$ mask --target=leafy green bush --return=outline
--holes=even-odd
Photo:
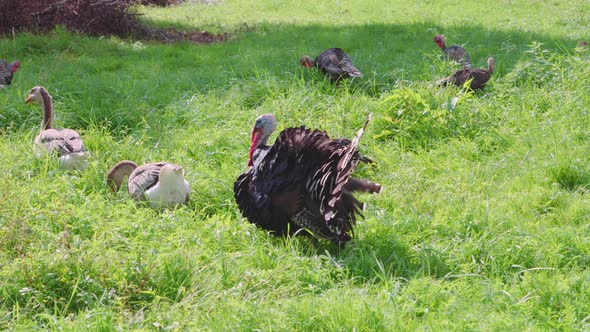
[[[459,104],[469,104],[470,93],[461,93],[456,97],[450,97],[442,103],[430,93],[420,93],[409,88],[401,88],[384,98],[380,104],[383,108],[381,116],[376,118],[375,127],[378,133],[375,138],[379,140],[396,140],[403,146],[411,150],[418,148],[431,148],[436,142],[452,137],[462,136],[472,138],[486,126],[488,121],[484,115],[476,109],[470,109]]]
[[[527,60],[517,63],[515,67],[505,78],[506,81],[511,83],[515,86],[521,87],[527,85],[531,85],[537,87],[550,83],[559,77],[559,73],[556,68],[558,62],[554,58],[557,54],[542,48],[542,43],[534,42],[525,53],[527,56]]]

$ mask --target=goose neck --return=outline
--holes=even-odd
[[[53,114],[52,99],[50,95],[45,91],[41,89],[41,95],[42,97],[41,102],[41,106],[43,110],[43,118],[41,128],[41,130],[51,129],[52,127],[52,118]]]

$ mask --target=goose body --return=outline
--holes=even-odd
[[[119,190],[121,186],[125,176],[128,176],[127,189],[131,197],[137,201],[146,201],[151,206],[155,208],[170,208],[176,205],[188,203],[190,194],[190,187],[184,176],[184,170],[181,166],[165,162],[148,163],[140,166],[131,161],[124,160],[118,163],[107,173],[107,182],[113,191]]]
[[[353,65],[352,60],[341,48],[330,48],[321,53],[312,61],[310,56],[305,55],[300,58],[300,63],[305,67],[317,67],[323,74],[327,76],[330,81],[337,81],[344,78],[362,77],[362,72]]]
[[[73,170],[85,170],[88,166],[88,160],[89,154],[85,150],[84,145],[80,136],[77,132],[71,129],[57,129],[52,127],[53,108],[52,99],[45,87],[37,86],[30,90],[25,100],[25,103],[36,103],[40,105],[43,110],[43,117],[40,132],[34,139],[36,154],[40,156],[45,153],[54,154],[58,156],[58,161],[60,169]]]
[[[353,178],[351,174],[359,162],[368,160],[361,158],[358,152],[358,144],[367,124],[368,120],[353,139],[331,139],[326,132],[299,127],[286,129],[281,132],[273,145],[266,145],[268,138],[277,126],[273,114],[267,114],[258,118],[252,132],[252,141],[247,171],[239,176],[234,185],[234,196],[241,212],[250,222],[277,235],[295,234],[304,228],[319,238],[327,239],[338,245],[343,245],[352,238],[354,224],[365,205],[353,196],[354,191],[377,193],[382,189],[380,185],[366,180]]]
[[[450,76],[440,80],[435,84],[439,85],[444,86],[451,84],[455,85],[459,87],[463,87],[466,82],[469,82],[469,88],[472,90],[482,89],[485,85],[490,79],[494,69],[494,58],[490,57],[487,62],[489,67],[486,69],[472,68],[460,70],[457,71]]]
[[[462,64],[466,68],[470,68],[471,66],[470,58],[464,48],[460,46],[454,45],[448,47],[446,46],[444,36],[439,34],[434,37],[434,41],[443,52],[446,59],[456,61]]]
[[[0,59],[0,88],[2,88],[11,84],[12,82],[13,76],[20,67],[20,62],[16,61],[9,63],[7,61]]]

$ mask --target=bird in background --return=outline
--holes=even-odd
[[[0,88],[4,88],[6,86],[10,85],[12,82],[14,74],[19,70],[20,66],[20,62],[18,61],[13,61],[12,63],[8,63],[7,61],[0,59]]]
[[[446,86],[450,84],[453,84],[461,88],[466,87],[470,88],[472,90],[482,89],[485,85],[490,79],[492,74],[493,74],[495,61],[493,57],[489,57],[487,61],[488,67],[487,69],[472,68],[459,70],[455,72],[450,76],[442,79],[436,82],[436,85],[442,86]]]
[[[444,54],[445,58],[448,60],[452,60],[458,62],[462,64],[464,68],[471,68],[471,62],[469,56],[463,47],[455,45],[447,47],[445,41],[444,35],[439,34],[434,37],[434,41]]]
[[[303,55],[300,59],[300,64],[306,68],[317,67],[323,74],[327,76],[330,81],[335,82],[347,78],[362,77],[362,72],[353,65],[352,60],[341,48],[330,48],[321,53],[312,61],[311,57],[307,55]]]

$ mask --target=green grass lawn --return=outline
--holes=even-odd
[[[189,2],[174,8],[137,8],[148,25],[229,33],[228,42],[208,45],[174,44],[83,37],[58,29],[47,35],[20,34],[0,39],[0,58],[21,59],[22,66],[11,86],[0,91],[0,329],[113,330],[275,330],[326,331],[483,330],[487,331],[590,330],[590,51],[574,51],[578,39],[590,39],[590,3],[586,1],[347,1],[222,0]],[[327,130],[334,137],[353,137],[370,111],[375,116],[360,144],[362,153],[377,161],[377,167],[360,166],[357,172],[385,186],[378,196],[360,195],[369,206],[356,230],[356,238],[341,250],[321,240],[316,247],[309,238],[278,239],[265,233],[243,219],[233,199],[233,181],[246,167],[251,127],[257,115],[274,112],[281,128],[303,125]],[[124,192],[109,193],[104,181],[106,170],[123,158],[140,163],[164,160],[183,165],[193,192],[189,206],[162,213],[132,202]],[[27,90],[36,85],[44,85],[53,96],[56,125],[79,130],[92,156],[89,169],[82,173],[59,172],[56,159],[36,158],[32,144],[42,118],[38,106],[23,104]],[[432,84],[458,67],[442,61],[432,37],[443,32],[449,44],[464,44],[475,67],[484,67],[488,56],[496,57],[496,72],[484,91],[471,94]],[[314,55],[329,47],[342,47],[365,75],[362,79],[334,86],[317,73],[298,66],[299,55]],[[459,101],[454,109],[448,106],[454,97]]]

